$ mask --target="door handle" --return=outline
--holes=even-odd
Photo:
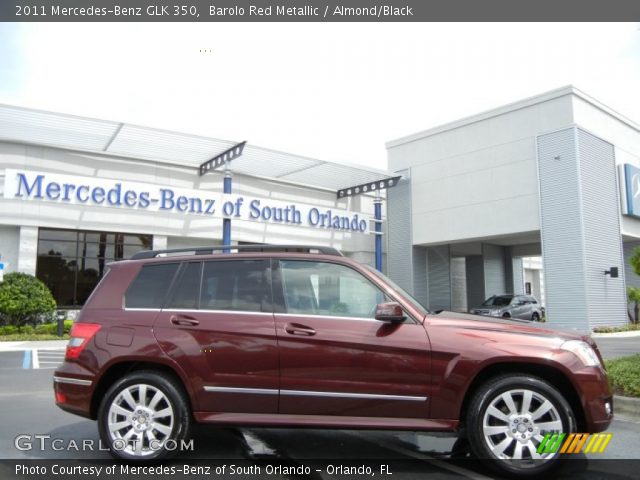
[[[195,326],[199,325],[199,321],[193,317],[186,315],[172,315],[170,318],[170,322],[175,325],[180,326]]]
[[[316,330],[310,327],[303,325],[295,323],[289,323],[285,325],[285,330],[288,334],[295,335],[301,335],[312,336],[316,334]]]

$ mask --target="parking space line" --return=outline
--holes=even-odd
[[[25,350],[24,353],[22,368],[25,369],[29,369],[31,365],[31,350]]]
[[[396,445],[394,445],[386,441],[375,443],[363,436],[355,434],[358,438],[375,445],[380,445],[388,449],[416,459],[427,461],[436,467],[455,473],[474,480],[493,480],[493,478],[455,465],[453,465],[425,454],[418,452]]]
[[[39,369],[40,367],[39,362],[38,351],[37,349],[33,349],[31,350],[32,360],[32,365],[33,369]]]

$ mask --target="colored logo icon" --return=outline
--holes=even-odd
[[[537,454],[564,453],[572,454],[579,453],[603,453],[612,438],[612,433],[587,434],[589,433],[573,433],[568,435],[564,433],[547,433],[537,448]]]

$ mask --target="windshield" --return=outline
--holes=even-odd
[[[482,305],[483,306],[508,306],[510,303],[513,297],[512,296],[508,296],[502,295],[504,296],[493,296],[486,300]]]
[[[392,288],[397,291],[400,295],[406,298],[416,309],[420,311],[423,316],[431,312],[425,307],[417,300],[405,290],[390,279],[388,277],[369,265],[364,265],[365,267],[386,283]]]

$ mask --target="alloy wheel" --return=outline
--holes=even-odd
[[[135,384],[126,387],[115,396],[109,407],[107,421],[108,432],[114,449],[120,450],[134,456],[145,456],[150,455],[161,449],[170,437],[173,430],[175,413],[172,405],[166,394],[156,387],[148,384]]]
[[[490,402],[484,413],[482,423],[482,431],[486,444],[493,455],[500,459],[525,461],[542,460],[548,460],[554,457],[556,453],[538,453],[537,449],[547,433],[561,433],[564,426],[559,412],[556,406],[542,394],[536,391],[527,389],[512,389],[501,393]]]

